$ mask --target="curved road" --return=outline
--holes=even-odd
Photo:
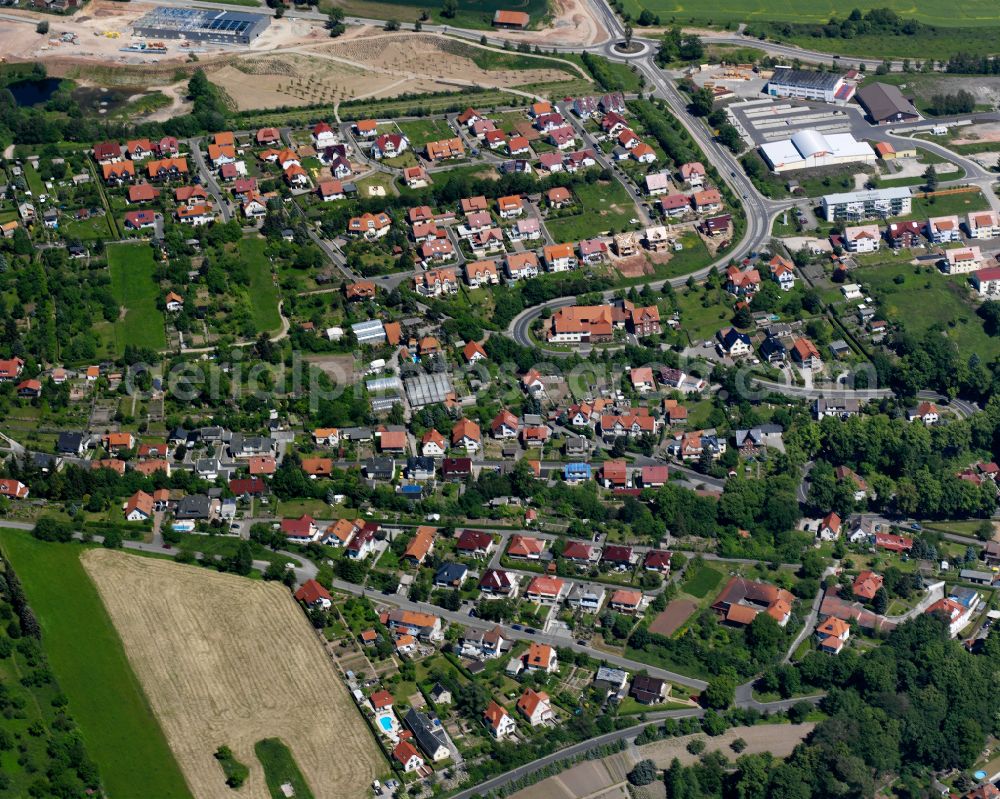
[[[547,767],[593,750],[622,740],[633,741],[647,727],[668,718],[702,717],[705,711],[701,708],[686,709],[648,713],[646,721],[624,729],[605,734],[571,746],[536,760],[453,795],[453,799],[470,799],[474,796],[487,796],[497,789],[529,776]],[[749,683],[738,687],[734,706],[751,708],[772,713],[786,711],[794,705],[803,701],[815,704],[821,699],[822,695],[789,699],[766,703],[758,702],[752,698],[752,689]]]

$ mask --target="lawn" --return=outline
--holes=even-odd
[[[193,533],[184,535],[177,548],[182,551],[226,558],[234,555],[240,543],[240,538],[233,536],[224,536]],[[281,555],[255,542],[251,542],[252,555],[253,559],[283,564],[290,561],[289,557]]]
[[[1000,340],[988,336],[981,321],[968,301],[969,290],[966,276],[947,276],[935,270],[918,269],[912,265],[893,261],[869,261],[855,273],[854,279],[863,284],[877,299],[889,320],[901,322],[907,330],[918,336],[934,326],[939,326],[958,347],[964,360],[976,352],[985,363],[991,361],[1000,351]]]
[[[157,306],[160,290],[154,279],[155,266],[152,249],[146,244],[114,244],[107,247],[107,255],[111,278],[113,295],[118,303],[126,309],[124,317],[115,322],[116,349],[119,354],[124,352],[126,344],[158,350],[165,348],[166,344],[163,315]]]
[[[462,42],[456,52],[470,57],[479,68],[488,71],[513,70],[529,70],[545,68],[556,69],[570,73],[575,78],[579,78],[582,72],[587,75],[587,70],[583,69],[579,71],[569,64],[570,59],[548,56],[541,57],[536,55],[510,52],[502,50],[474,47]],[[451,50],[456,45],[448,45]],[[627,70],[628,66],[622,65]]]
[[[376,172],[371,175],[356,181],[359,197],[364,198],[372,196],[369,190],[372,187],[381,186],[385,192],[385,196],[392,196],[400,192],[394,186],[392,176],[380,172]]]
[[[391,98],[351,101],[340,105],[340,116],[343,121],[370,118],[395,118],[422,113],[442,113],[452,110],[456,107],[470,105],[477,108],[517,105],[523,104],[523,98],[500,90],[486,89],[466,92],[444,92],[431,95],[422,95],[408,99]],[[250,127],[267,124],[279,124],[287,120],[300,120],[301,110],[282,114],[250,112],[239,117],[240,124]]]
[[[43,631],[43,642],[49,661],[81,730],[87,750],[97,763],[108,795],[114,799],[145,796],[190,798],[188,787],[125,654],[122,643],[94,587],[78,559],[82,550],[78,545],[41,543],[22,531],[0,530],[0,546],[18,575]]]
[[[274,508],[274,514],[284,517],[298,517],[304,514],[308,514],[318,519],[328,519],[338,515],[335,509],[321,499],[297,499],[295,500],[283,500],[277,503]],[[271,502],[277,502],[272,498]]]
[[[109,228],[110,216],[106,215],[96,215],[84,220],[75,220],[60,224],[59,232],[62,237],[69,240],[78,239],[83,242],[101,239],[105,240],[117,238],[117,234]]]
[[[278,289],[272,278],[271,264],[264,252],[266,242],[262,238],[253,237],[243,239],[240,243],[240,250],[250,274],[250,299],[254,324],[259,332],[272,332],[281,327],[281,319],[278,309]]]
[[[455,137],[455,132],[444,119],[428,119],[402,122],[397,123],[399,128],[409,140],[411,149],[419,150],[429,142]]]
[[[36,200],[41,194],[45,194],[46,190],[43,182],[37,170],[29,163],[24,165],[23,170],[25,179],[29,189]]]
[[[631,697],[627,697],[621,701],[618,707],[618,712],[619,716],[633,715],[670,710],[682,709],[690,706],[688,704],[680,702],[667,702],[648,705],[640,703]]]
[[[608,183],[604,182],[584,183],[574,186],[573,190],[583,213],[546,221],[545,225],[557,243],[577,241],[604,233],[610,230],[620,231],[634,226],[630,220],[636,217],[636,209],[629,194],[617,180]]]
[[[286,799],[281,787],[284,783],[290,783],[297,799],[314,799],[314,795],[307,784],[287,746],[278,738],[269,738],[257,742],[254,747],[265,773],[265,777],[272,799]]]
[[[603,87],[631,93],[638,93],[643,88],[644,84],[638,72],[634,72],[629,64],[614,62],[600,56],[591,55],[590,66],[586,69],[598,82]]]
[[[715,294],[710,293],[705,305],[705,291],[700,287],[690,290],[677,291],[677,308],[681,315],[681,329],[686,332],[691,342],[702,340],[714,340],[715,332],[729,324],[732,318],[732,311],[724,302],[718,301]]]
[[[910,215],[893,218],[903,220],[913,219],[925,220],[929,217],[957,214],[961,217],[972,211],[984,210],[989,208],[989,203],[980,191],[976,191],[928,198],[914,197],[912,201],[912,210]]]
[[[704,597],[719,585],[723,577],[721,572],[705,564],[698,566],[693,566],[688,569],[682,588],[684,592],[699,599]]]

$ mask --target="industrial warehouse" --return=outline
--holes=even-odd
[[[133,29],[135,35],[144,37],[160,39],[186,39],[192,41],[222,44],[249,44],[268,28],[270,16],[237,11],[227,11],[165,7],[156,8],[135,22]]]
[[[842,104],[848,102],[854,93],[854,86],[846,83],[843,77],[837,73],[800,70],[784,67],[776,67],[767,85],[767,93],[773,97],[792,98]]]
[[[804,129],[797,132],[789,139],[766,143],[760,146],[760,152],[773,171],[777,173],[803,169],[851,163],[875,163],[876,155],[869,143],[859,141],[849,133],[824,134],[814,129]]]
[[[906,122],[918,120],[920,116],[913,104],[904,96],[896,86],[889,84],[875,83],[858,89],[856,96],[857,101],[865,110],[871,122],[875,124],[883,124],[895,122]]]

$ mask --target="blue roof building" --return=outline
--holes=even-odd
[[[568,463],[564,467],[564,480],[567,482],[578,482],[592,479],[592,470],[590,464],[581,462]]]

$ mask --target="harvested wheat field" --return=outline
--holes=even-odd
[[[124,648],[191,788],[197,799],[216,799],[230,794],[213,753],[220,745],[229,745],[238,759],[250,767],[250,776],[239,795],[245,799],[270,799],[261,767],[254,754],[255,742],[273,736],[286,742],[317,798],[365,796],[368,784],[386,767],[377,746],[303,614],[284,587],[166,561],[95,548],[81,558],[123,640]]]

